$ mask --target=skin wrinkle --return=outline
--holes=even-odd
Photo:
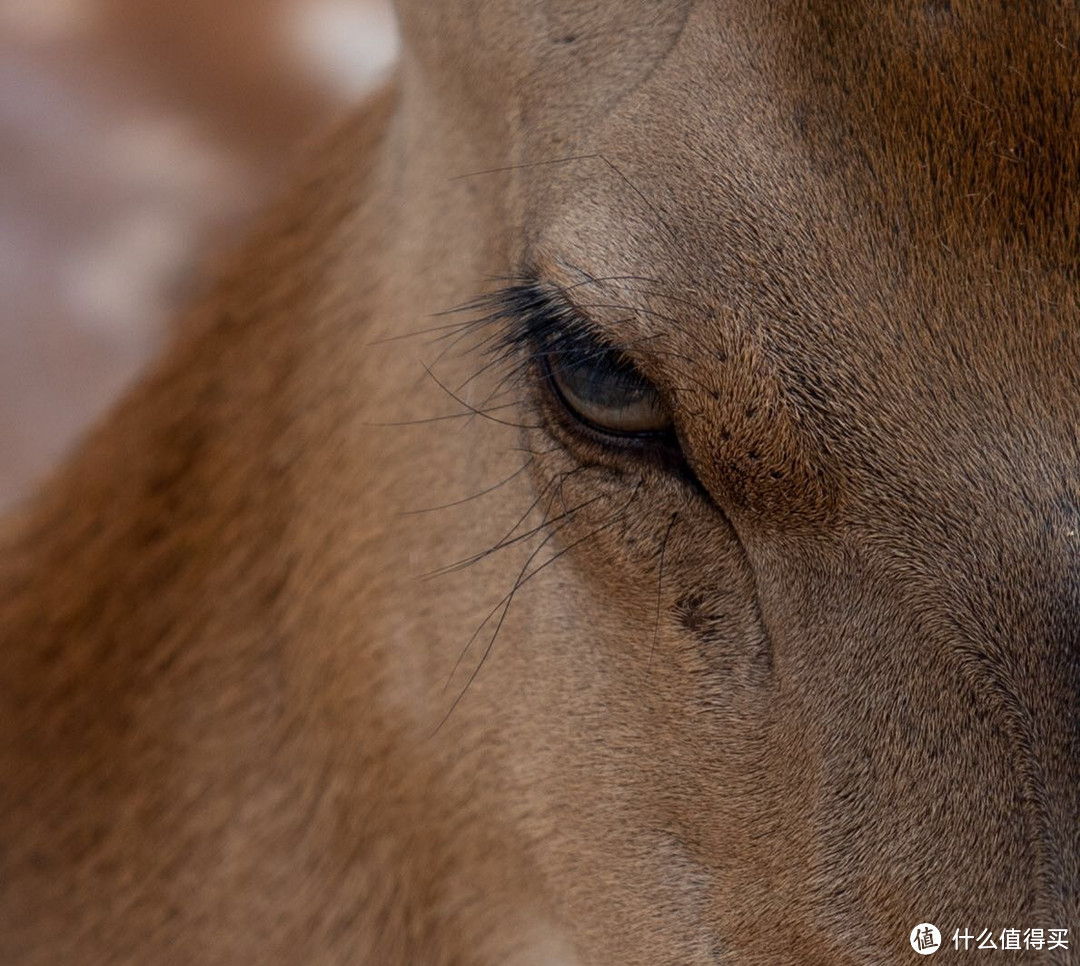
[[[646,86],[674,53],[680,42],[696,6],[700,0],[683,0],[683,12],[680,22],[674,35],[669,42],[665,50],[657,56],[646,72],[627,89],[616,96],[603,107],[599,114],[614,114],[623,102],[629,99],[640,89]]]
[[[1080,485],[1080,346],[1073,60],[1054,52],[1074,38],[1079,18],[1063,3],[741,0],[696,4],[684,22],[643,19],[625,1],[399,0],[404,60],[385,90],[338,132],[184,325],[177,345],[1,539],[0,618],[0,960],[7,966],[268,963],[488,966],[510,962],[595,966],[728,961],[743,966],[888,966],[911,962],[910,929],[929,919],[942,930],[1066,927],[1080,916],[1080,761],[1076,509]],[[678,440],[626,442],[578,419],[544,381],[542,340],[561,325],[619,351],[669,410]],[[1021,966],[1073,966],[1078,955],[1074,949],[1011,952]]]

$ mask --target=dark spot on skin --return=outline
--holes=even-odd
[[[730,441],[731,437],[730,431],[726,430],[721,430],[719,434],[719,438],[722,442],[726,442]]]
[[[562,45],[569,45],[573,44],[578,40],[577,35],[573,34],[568,34],[556,39],[556,43]]]
[[[752,462],[758,462],[760,459],[760,455],[755,451],[750,451],[748,454],[748,459]]]
[[[721,363],[726,363],[728,360],[728,356],[726,352],[722,351],[718,351],[716,354],[716,359]]]
[[[792,376],[802,392],[804,398],[816,404],[822,405],[826,404],[826,392],[819,375],[807,371],[801,368],[794,368],[792,372]]]
[[[693,594],[682,598],[675,604],[674,611],[677,618],[685,629],[692,634],[699,635],[705,632],[710,621],[710,617],[705,610],[706,598],[699,594]]]
[[[720,656],[714,649],[730,630],[731,615],[726,611],[717,609],[715,599],[703,593],[690,593],[680,598],[674,605],[674,615],[684,629],[712,650],[707,655],[712,662]]]
[[[746,408],[745,413],[746,418],[751,419],[756,415],[756,407],[752,405]]]
[[[770,475],[772,479],[778,481],[782,479],[784,474],[779,471],[773,471]]]

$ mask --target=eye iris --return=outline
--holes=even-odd
[[[606,432],[628,435],[661,433],[671,426],[670,416],[657,391],[624,360],[615,351],[595,345],[585,346],[556,347],[547,354],[550,378],[563,402],[578,418]]]

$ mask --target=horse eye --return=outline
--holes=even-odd
[[[672,418],[658,391],[619,353],[592,340],[578,337],[550,345],[542,355],[545,361],[548,380],[565,407],[579,420],[594,429],[610,434],[625,436],[639,436],[665,433],[672,428]]]

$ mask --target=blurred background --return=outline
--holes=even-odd
[[[394,59],[397,44],[387,0],[0,0],[0,512],[21,495],[63,455],[162,345],[170,318],[196,284],[211,253],[231,245],[255,210],[273,193],[300,144],[359,99]]]

